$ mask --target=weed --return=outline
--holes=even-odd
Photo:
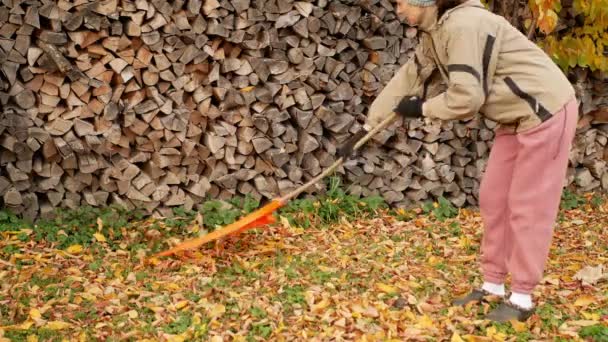
[[[291,266],[290,266],[285,269],[285,273],[288,279],[292,280],[297,278],[299,275],[299,273]]]
[[[422,209],[426,213],[432,213],[434,217],[438,220],[443,222],[447,219],[451,218],[456,217],[458,213],[458,209],[453,206],[452,203],[443,197],[439,197],[438,202],[434,203],[428,203],[424,205]]]
[[[180,334],[185,332],[191,326],[192,322],[192,315],[189,313],[180,313],[176,320],[168,324],[163,327],[163,331],[169,334]]]
[[[603,205],[605,201],[605,198],[596,194],[594,194],[590,201],[590,205],[591,203],[592,207],[597,208]]]
[[[375,214],[378,210],[386,208],[387,206],[382,197],[375,196],[363,198],[347,194],[341,186],[340,178],[336,177],[332,177],[328,179],[328,189],[324,195],[318,196],[316,201],[306,199],[294,200],[286,207],[281,210],[280,214],[288,219],[290,223],[304,228],[308,228],[312,225],[327,225],[338,221],[342,217],[356,218],[363,217],[368,217]]]
[[[22,250],[16,245],[8,245],[4,247],[2,251],[5,253],[10,255],[11,254],[19,253]]]
[[[537,313],[541,319],[542,323],[545,328],[558,328],[562,321],[562,318],[558,311],[550,304],[546,304],[538,308]]]
[[[582,338],[590,339],[595,342],[608,342],[608,326],[600,325],[594,325],[592,326],[587,326],[582,328],[579,332],[579,336]]]
[[[97,259],[89,265],[89,269],[92,271],[96,272],[97,271],[101,268],[103,261],[102,259]]]
[[[460,226],[459,222],[452,222],[449,224],[450,232],[453,236],[459,236],[462,234],[462,230]]]
[[[335,273],[331,272],[326,272],[319,270],[314,270],[311,275],[317,284],[324,284],[331,280],[332,278],[336,278],[337,276]]]
[[[585,199],[581,196],[568,190],[564,190],[562,194],[562,198],[561,205],[562,209],[569,210],[575,209],[585,204]]]
[[[29,341],[28,336],[37,336],[39,341],[61,341],[62,339],[60,333],[57,331],[46,329],[31,329],[27,330],[10,330],[6,331],[5,336],[10,341]]]
[[[286,287],[280,297],[281,301],[291,305],[298,304],[305,305],[304,288],[300,285],[290,287]]]
[[[267,317],[267,312],[263,309],[257,306],[253,306],[250,310],[251,316],[257,319],[262,319]]]
[[[7,210],[3,209],[4,210],[0,210],[0,231],[8,231],[17,230],[30,226],[26,222],[20,219],[13,213]]]
[[[272,333],[272,328],[269,323],[257,324],[254,323],[250,332],[247,339],[249,341],[253,341],[257,340],[253,337],[261,337],[265,339],[269,338]]]

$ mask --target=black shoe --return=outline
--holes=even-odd
[[[530,309],[525,309],[518,306],[514,304],[507,300],[505,300],[496,308],[486,315],[486,319],[496,322],[507,322],[513,320],[524,322],[531,317],[535,310],[534,308]]]
[[[452,305],[457,306],[464,306],[472,302],[491,302],[492,297],[498,299],[502,299],[502,296],[495,295],[485,290],[481,289],[475,289],[465,296],[460,298],[455,299],[452,303]]]

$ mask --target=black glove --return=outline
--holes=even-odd
[[[422,116],[422,105],[424,101],[416,96],[408,97],[401,100],[400,102],[394,110],[398,114],[406,118],[418,118]]]
[[[353,150],[358,141],[362,139],[367,133],[365,130],[362,130],[348,139],[336,150],[336,156],[345,160],[353,155]]]

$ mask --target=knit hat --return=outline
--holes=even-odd
[[[436,1],[434,0],[407,0],[408,3],[415,6],[422,7],[427,7],[432,6],[436,4]]]

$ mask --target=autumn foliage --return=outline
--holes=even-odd
[[[529,0],[529,5],[534,19],[525,21],[527,26],[534,25],[545,36],[539,37],[538,42],[562,69],[567,70],[574,67],[587,67],[593,70],[608,71],[608,0],[573,0],[568,8],[564,8],[561,0]]]

